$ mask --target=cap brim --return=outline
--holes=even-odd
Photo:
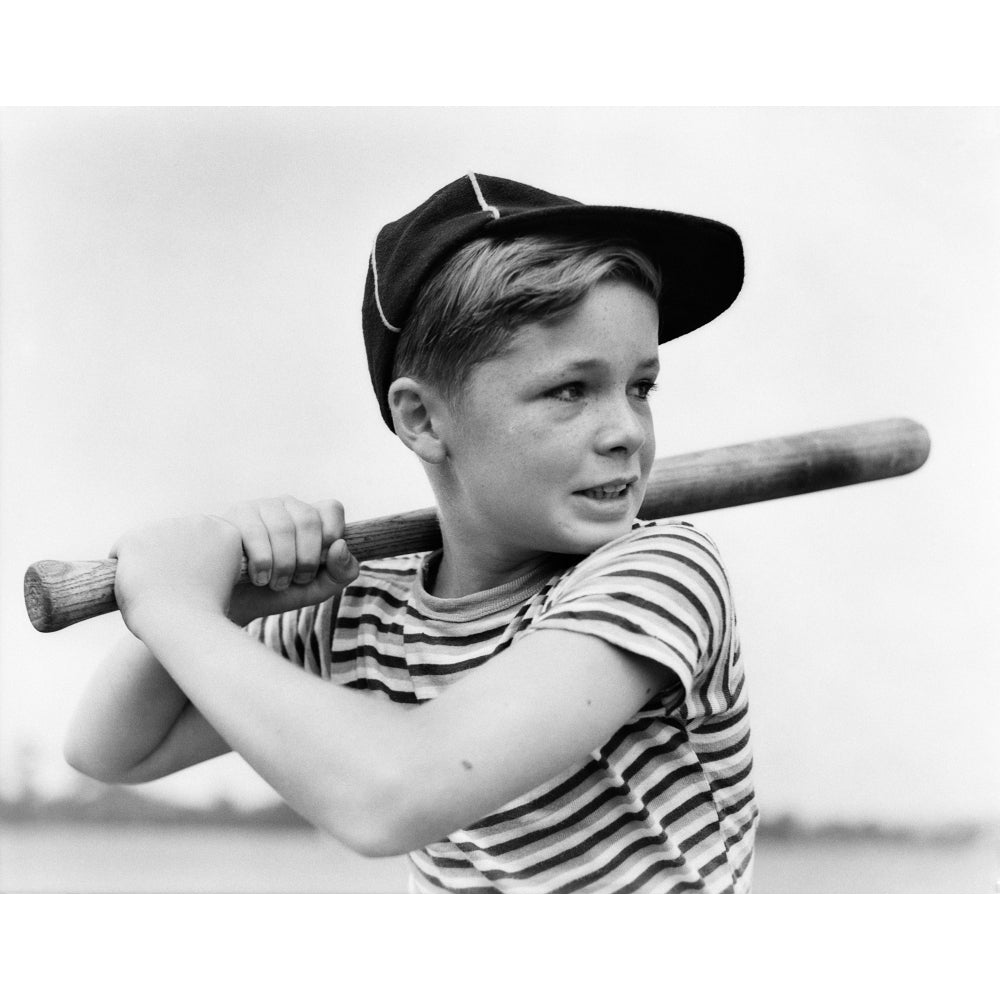
[[[695,330],[716,318],[734,302],[743,284],[744,262],[742,240],[732,228],[714,220],[666,211],[625,207],[581,205],[564,205],[521,211],[515,216],[491,221],[483,235],[516,235],[537,232],[557,232],[578,235],[629,239],[638,245],[660,268],[663,284],[660,300],[660,320],[659,341],[663,343]]]

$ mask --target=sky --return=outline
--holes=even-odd
[[[14,792],[26,745],[43,787],[58,792],[73,781],[60,753],[63,733],[89,672],[123,627],[117,614],[42,636],[28,624],[21,595],[23,569],[38,558],[102,558],[127,526],[159,517],[224,509],[238,499],[288,493],[308,499],[337,496],[352,521],[432,504],[419,464],[382,425],[367,376],[360,332],[360,307],[367,257],[376,230],[468,170],[507,176],[586,202],[671,209],[721,219],[742,234],[747,262],[746,284],[736,304],[715,323],[666,347],[654,414],[660,456],[902,415],[924,423],[933,443],[926,467],[906,477],[694,517],[722,549],[733,584],[750,687],[759,800],[765,815],[791,811],[807,819],[941,822],[1000,819],[1000,669],[989,629],[997,604],[1000,399],[996,387],[1000,358],[1000,111],[977,109],[102,109],[0,111],[0,791]],[[221,794],[252,803],[272,794],[242,761],[230,757],[154,783],[149,790],[180,801],[204,801]]]

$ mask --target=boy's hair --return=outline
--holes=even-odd
[[[451,403],[457,402],[474,366],[505,354],[514,344],[516,328],[530,322],[556,321],[574,308],[599,281],[613,279],[626,281],[658,300],[663,280],[655,264],[641,251],[627,241],[536,234],[510,238],[478,238],[460,248],[421,288],[409,319],[400,333],[391,379],[407,375],[433,386]]]

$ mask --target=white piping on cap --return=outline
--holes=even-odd
[[[381,319],[385,327],[390,331],[394,333],[399,333],[401,329],[391,324],[386,317],[380,300],[378,282],[378,275],[376,263],[376,248],[378,235],[376,235],[372,248],[370,259],[373,277],[374,298]]]
[[[469,177],[477,199],[483,211],[487,211],[493,214],[494,219],[500,219],[500,212],[495,206],[491,205],[486,202],[474,172],[469,171],[467,176]]]
[[[395,326],[389,322],[385,314],[380,300],[376,259],[377,234],[371,250],[370,260],[373,277],[373,286],[375,303],[383,325],[390,331],[394,333],[401,333],[401,328]],[[475,174],[470,171],[468,175],[478,202],[482,210],[491,213],[495,219],[500,219],[500,212],[496,207],[486,202]]]

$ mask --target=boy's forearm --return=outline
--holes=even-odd
[[[214,611],[193,607],[159,608],[135,615],[130,625],[212,726],[288,803],[309,820],[364,853],[377,853],[390,803],[384,801],[407,757],[403,747],[406,708],[375,700],[308,675],[249,637],[242,629]]]
[[[187,696],[145,647],[133,635],[126,635],[107,655],[91,680],[71,721],[64,744],[65,757],[73,767],[90,776],[107,782],[126,782],[132,780],[135,768],[148,758],[164,740],[188,704]]]

